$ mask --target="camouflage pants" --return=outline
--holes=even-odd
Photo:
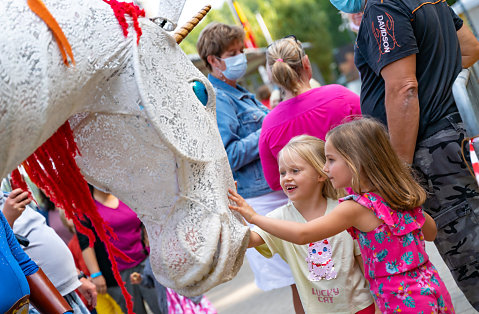
[[[428,192],[428,199],[424,205],[424,209],[435,219],[438,227],[438,233],[435,242],[439,252],[450,270],[459,287],[473,307],[479,311],[479,189],[474,177],[469,172],[461,156],[461,142],[465,136],[465,132],[462,122],[456,123],[450,120],[450,125],[418,143],[414,159],[414,168],[418,173],[419,179]],[[468,145],[465,145],[465,158],[469,161]]]

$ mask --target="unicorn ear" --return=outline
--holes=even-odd
[[[173,31],[177,26],[178,20],[180,16],[184,6],[186,0],[135,0],[145,11],[147,17],[153,20],[160,20],[166,24],[162,25],[163,29],[169,31]]]

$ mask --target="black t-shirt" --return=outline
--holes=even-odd
[[[99,268],[103,275],[105,279],[107,287],[112,287],[119,286],[114,276],[112,269],[112,264],[110,260],[104,244],[101,241],[94,230],[92,224],[87,218],[86,220],[81,221],[83,225],[93,231],[95,238],[94,249]],[[89,247],[89,237],[77,231],[77,236],[79,241],[80,247],[82,251]]]
[[[420,121],[418,139],[421,139],[427,126],[441,119],[446,115],[457,110],[452,93],[452,86],[461,69],[461,55],[456,31],[462,27],[463,22],[443,0],[433,3],[424,0],[368,0],[365,10],[355,46],[355,63],[360,72],[362,84],[361,91],[361,106],[362,114],[375,117],[387,125],[386,115],[384,103],[385,99],[385,84],[380,72],[382,68],[393,62],[416,53],[416,72],[420,110]]]

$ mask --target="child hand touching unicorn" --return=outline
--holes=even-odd
[[[360,119],[341,125],[327,133],[325,148],[326,162],[324,169],[334,188],[348,188],[350,195],[340,200],[340,204],[330,212],[323,216],[307,222],[285,221],[259,215],[240,197],[234,193],[229,197],[238,204],[229,208],[240,212],[246,220],[278,238],[298,244],[304,244],[325,239],[347,230],[359,243],[365,270],[365,274],[378,307],[382,313],[454,313],[454,309],[447,289],[425,251],[424,240],[433,241],[437,231],[434,220],[420,208],[427,197],[423,188],[414,180],[408,167],[401,161],[393,150],[384,126],[372,119]]]
[[[375,313],[375,307],[367,282],[362,271],[362,262],[358,245],[345,231],[316,242],[312,241],[304,245],[298,245],[285,241],[255,226],[250,233],[249,247],[254,247],[264,256],[269,258],[277,253],[290,265],[305,313]],[[280,152],[278,157],[281,186],[289,199],[288,204],[278,208],[266,215],[273,218],[303,223],[311,221],[328,213],[338,204],[338,193],[327,179],[326,175],[322,169],[325,163],[324,148],[324,141],[311,136],[303,135],[292,138]],[[248,206],[245,200],[232,189],[230,198],[236,201],[241,208]],[[239,211],[245,214],[245,209]],[[250,208],[251,214],[255,212]]]

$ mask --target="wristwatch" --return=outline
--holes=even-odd
[[[87,276],[85,275],[83,271],[80,271],[79,275],[78,273],[78,278],[79,280],[83,278],[87,278]]]

